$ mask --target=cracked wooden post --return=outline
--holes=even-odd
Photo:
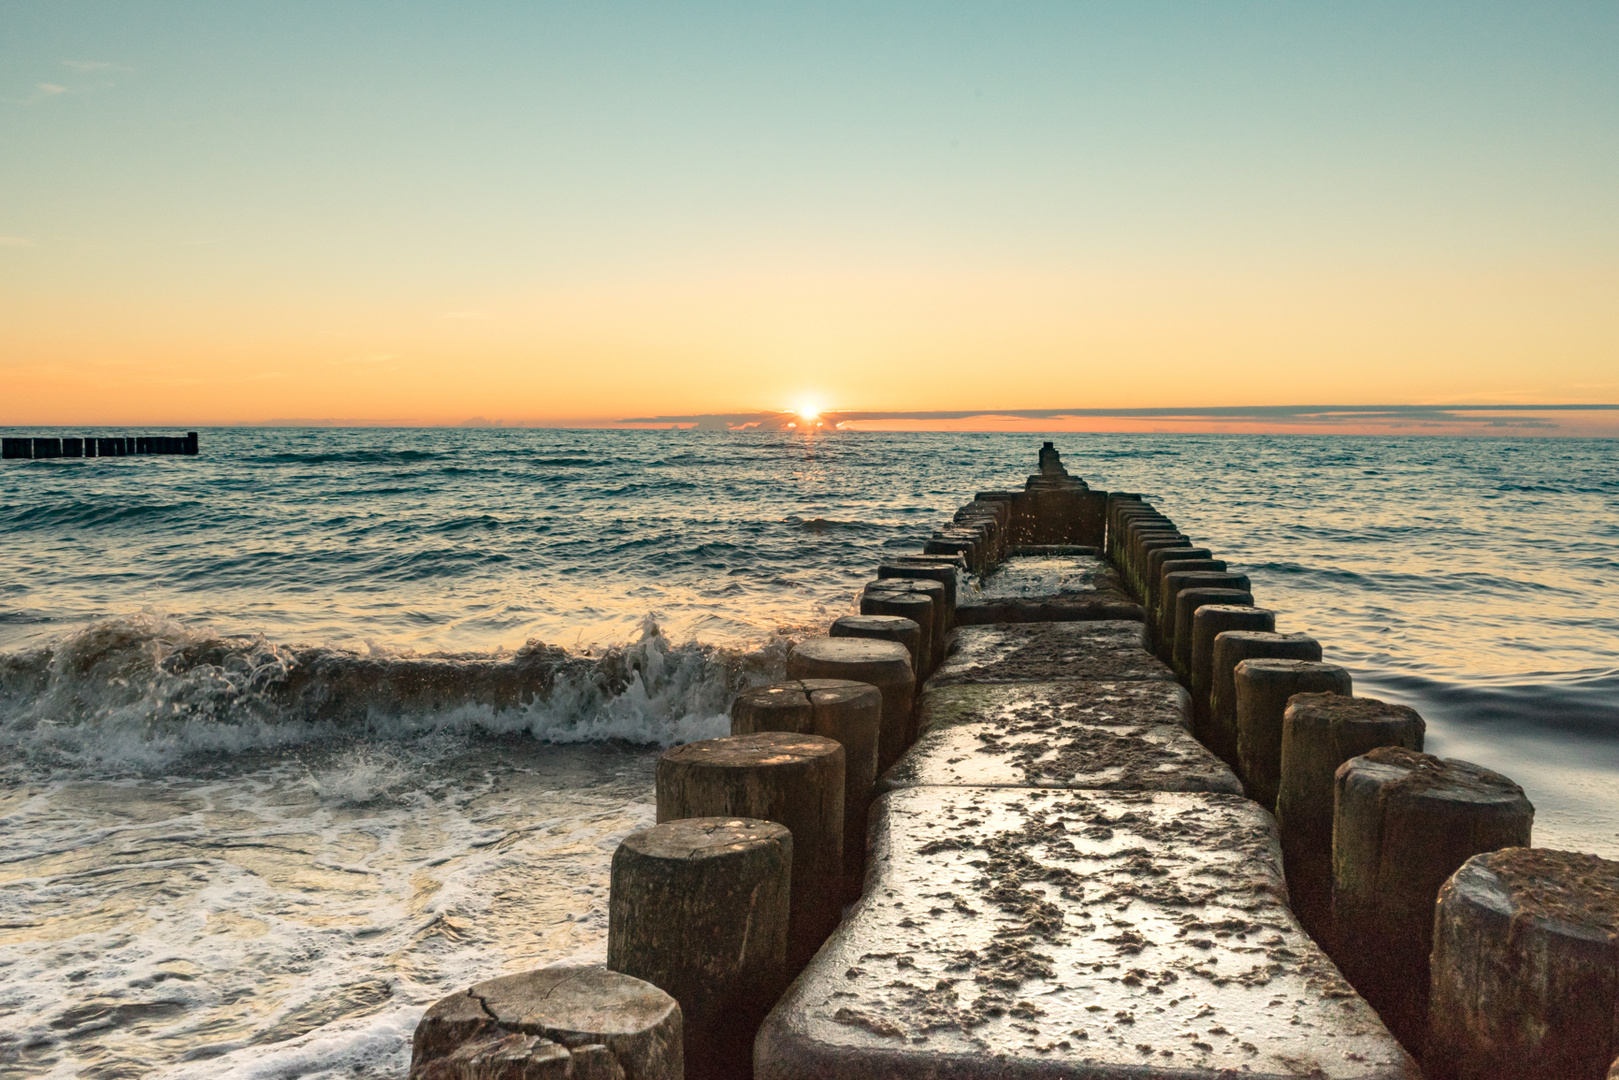
[[[743,817],[774,821],[787,827],[793,836],[788,952],[790,972],[802,966],[836,925],[840,915],[843,848],[844,750],[838,742],[817,735],[764,732],[695,742],[669,749],[658,760],[655,778],[658,823],[688,818]]]
[[[1333,846],[1333,926],[1340,967],[1404,1044],[1420,1048],[1425,1036],[1435,904],[1441,885],[1472,856],[1504,848],[1529,846],[1534,810],[1519,786],[1503,775],[1464,761],[1442,759],[1401,747],[1384,746],[1349,760],[1337,770]]]
[[[878,770],[879,774],[901,755],[914,737],[913,703],[916,690],[916,678],[907,649],[897,643],[867,639],[826,637],[808,639],[794,646],[787,659],[786,674],[793,679],[845,679],[874,685],[881,693],[883,702],[878,751]]]
[[[1351,674],[1339,665],[1310,661],[1261,658],[1242,661],[1233,669],[1238,741],[1238,773],[1249,796],[1269,811],[1275,808],[1281,773],[1281,748],[1283,721],[1289,698],[1300,693],[1323,693],[1352,694]]]
[[[1431,1080],[1580,1080],[1600,1078],[1614,1054],[1619,1007],[1619,863],[1591,855],[1534,848],[1511,848],[1470,858],[1440,890],[1434,932],[1427,1070]]]
[[[611,868],[607,968],[648,982],[676,998],[683,1017],[685,1073],[691,1080],[749,1075],[754,1038],[760,1023],[786,987],[792,835],[785,825],[760,819],[713,817],[670,821],[626,837],[614,854]]]
[[[1345,762],[1382,746],[1398,746],[1420,752],[1424,745],[1425,723],[1416,710],[1370,698],[1324,693],[1304,693],[1290,697],[1282,722],[1281,773],[1276,812],[1292,906],[1301,921],[1320,942],[1331,940],[1332,856],[1336,771]]]
[[[877,776],[878,750],[882,713],[881,691],[869,683],[838,679],[808,679],[785,682],[744,692],[733,703],[731,711],[731,734],[743,735],[766,731],[812,734],[838,741],[845,749],[843,849],[843,894],[850,899],[859,895],[864,870],[868,812]]]
[[[1194,614],[1192,624],[1191,673],[1189,689],[1193,705],[1193,732],[1207,746],[1210,742],[1209,730],[1211,709],[1214,641],[1218,634],[1236,630],[1271,632],[1275,630],[1275,613],[1269,609],[1242,605],[1211,604],[1199,607]]]
[[[508,1077],[607,1080],[680,1080],[683,1076],[683,1025],[680,1007],[672,996],[650,983],[600,966],[578,967],[556,966],[485,981],[440,1000],[425,1013],[414,1032],[410,1080],[483,1080]]]
[[[1194,617],[1197,610],[1206,605],[1233,605],[1251,608],[1255,600],[1248,590],[1218,587],[1194,587],[1181,590],[1176,596],[1173,628],[1170,635],[1173,645],[1171,667],[1183,685],[1190,687],[1192,679],[1192,658]]]
[[[1230,765],[1238,762],[1238,746],[1234,674],[1237,664],[1246,659],[1263,657],[1320,661],[1322,655],[1321,646],[1313,637],[1298,633],[1275,633],[1255,631],[1226,631],[1215,635],[1210,680],[1210,715],[1206,745]]]

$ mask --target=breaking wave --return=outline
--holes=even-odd
[[[194,754],[227,754],[292,746],[335,737],[390,740],[442,729],[523,735],[550,742],[623,741],[663,746],[727,733],[728,704],[740,690],[781,678],[788,638],[748,651],[669,641],[649,616],[634,642],[581,655],[536,641],[513,652],[486,654],[421,654],[284,645],[259,636],[221,636],[161,614],[148,612],[96,622],[46,647],[0,655],[0,743],[11,768],[31,772],[154,772]]]

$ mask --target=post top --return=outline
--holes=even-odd
[[[698,741],[673,747],[662,754],[662,761],[716,768],[745,768],[797,764],[843,752],[842,744],[832,739],[805,733],[775,732],[760,732]]]
[[[784,825],[765,820],[742,817],[702,817],[668,821],[629,835],[621,845],[640,855],[655,858],[685,861],[721,857],[747,850],[771,846],[790,847],[791,833]]]

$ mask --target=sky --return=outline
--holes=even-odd
[[[101,3],[8,1],[0,6],[0,425],[210,424],[274,422],[596,424],[822,412],[860,426],[996,426],[1292,430],[1264,407],[1598,404],[1619,399],[1619,3],[963,4]],[[1619,411],[1507,415],[1578,434],[1619,434]],[[1471,431],[1483,413],[1380,417]]]

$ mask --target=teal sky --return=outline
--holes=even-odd
[[[1173,274],[1217,284],[1224,274],[1350,276],[1464,268],[1548,280],[1612,281],[1619,259],[1619,4],[1386,4],[658,5],[8,2],[0,10],[0,268],[15,348],[55,365],[77,363],[57,320],[83,322],[92,303],[120,313],[160,353],[163,334],[140,319],[207,322],[215,311],[292,324],[414,304],[475,314],[513,294],[634,280],[643,292],[697,278],[843,273]],[[1597,350],[1557,385],[1579,385],[1613,348],[1614,319],[1581,308]],[[625,404],[622,411],[677,411],[696,402]],[[1395,400],[1386,387],[1369,387],[1360,400]],[[1141,386],[1128,404],[1160,404]]]

